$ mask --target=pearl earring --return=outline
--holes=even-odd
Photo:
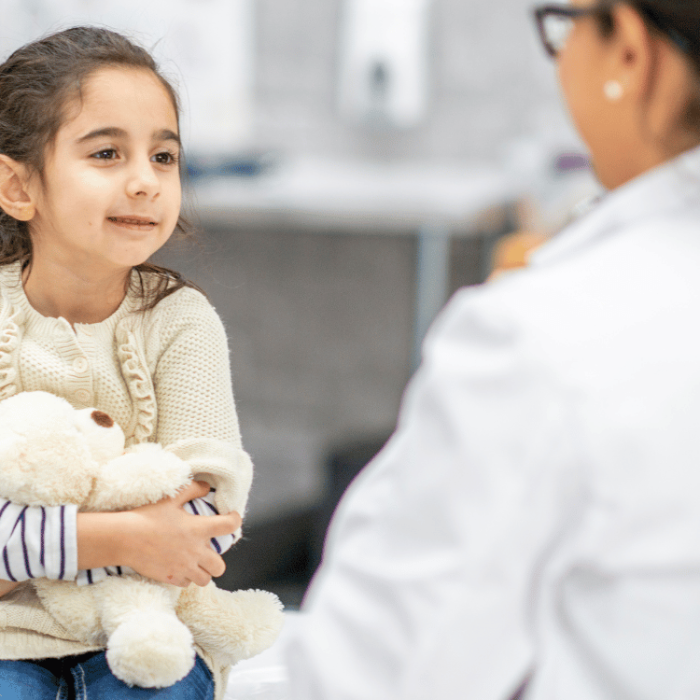
[[[603,91],[607,99],[611,101],[618,101],[622,97],[623,93],[623,88],[620,82],[616,80],[610,80],[605,83],[603,87]]]

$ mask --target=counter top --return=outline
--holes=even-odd
[[[487,228],[493,229],[503,215],[504,206],[516,200],[518,194],[511,179],[503,169],[489,163],[423,163],[375,162],[311,158],[285,159],[254,176],[204,176],[195,180],[193,203],[203,224],[210,225],[280,226],[318,231],[414,234],[421,227],[438,227],[448,230],[451,236],[472,236]]]

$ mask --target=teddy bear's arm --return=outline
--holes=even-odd
[[[83,509],[93,511],[112,511],[129,509],[156,502],[166,497],[171,497],[191,481],[189,464],[155,444],[145,444],[133,448],[125,454],[103,465],[95,481],[95,485]]]

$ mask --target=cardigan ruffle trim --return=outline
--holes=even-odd
[[[155,432],[156,408],[155,391],[144,359],[139,351],[135,336],[132,332],[120,327],[117,332],[118,338],[118,346],[117,351],[122,373],[133,401],[134,413],[130,429],[125,433],[128,435],[127,446],[147,441]]]
[[[17,371],[13,359],[14,352],[18,348],[21,338],[20,328],[23,318],[22,311],[10,306],[8,315],[3,319],[0,331],[0,401],[10,397],[17,393]]]

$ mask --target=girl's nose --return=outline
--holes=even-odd
[[[148,160],[135,162],[130,170],[127,186],[127,194],[132,197],[146,197],[150,198],[158,195],[160,190],[160,182],[154,170],[153,165],[149,158]]]

